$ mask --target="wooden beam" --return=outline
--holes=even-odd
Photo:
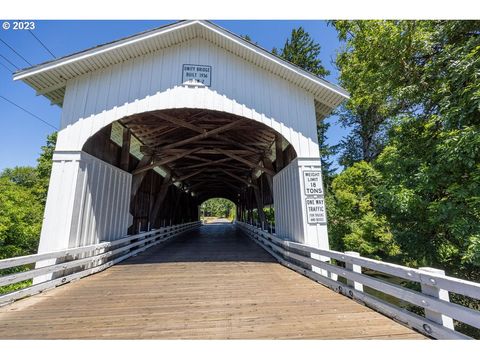
[[[240,181],[247,185],[247,186],[256,187],[256,185],[249,182],[243,178],[237,175],[230,172],[230,171],[223,169],[219,169],[223,172],[231,177]]]
[[[162,205],[167,194],[168,188],[172,183],[171,180],[171,174],[167,174],[163,180],[162,184],[158,193],[157,194],[154,204],[150,212],[150,221],[152,225],[157,223],[156,220],[157,217],[161,206]]]
[[[37,91],[36,92],[36,96],[45,95],[49,94],[49,93],[62,88],[66,86],[66,81],[61,81],[61,82],[48,87],[43,88]]]
[[[129,169],[130,147],[131,137],[131,130],[124,126],[123,131],[123,137],[121,153],[120,168],[126,171],[130,170]]]
[[[143,180],[147,172],[143,172],[138,174],[134,174],[132,178],[131,195],[131,199],[133,199],[138,191]],[[145,154],[140,161],[137,166],[137,169],[141,168],[145,166],[150,163],[152,159],[152,155],[146,154]]]
[[[276,175],[273,171],[254,163],[239,156],[227,150],[223,149],[215,149],[215,150],[228,156],[238,161],[250,166],[250,167],[255,169],[260,170],[272,176]]]
[[[178,154],[153,163],[149,165],[144,166],[133,171],[132,174],[136,175],[137,174],[147,171],[154,168],[158,166],[161,166],[170,163],[179,159],[185,156],[195,152],[201,149],[202,148],[194,148],[196,149],[192,149],[184,150],[183,152]]]
[[[269,157],[265,157],[263,160],[264,167],[272,171],[274,171],[273,164]],[[266,174],[266,176],[270,191],[271,194],[273,194],[273,176],[269,175],[271,174]]]
[[[222,151],[226,150],[232,153],[240,155],[257,155],[262,153],[250,150],[228,149],[206,149],[202,147],[202,144],[200,143],[195,145],[202,148],[196,152],[197,154],[206,155],[213,155],[222,154]],[[172,149],[165,149],[162,151],[157,151],[160,153],[168,154],[181,152],[185,151],[185,149],[179,148],[176,148]]]
[[[191,190],[194,189],[199,188],[197,187],[202,186],[209,183],[208,181],[204,181],[197,183],[191,186],[187,186],[187,188]]]
[[[204,170],[205,169],[201,169],[197,171],[174,179],[174,182],[181,182],[189,178],[199,174],[200,172],[201,174]]]
[[[169,122],[189,129],[199,133],[203,134],[207,132],[208,131],[204,129],[188,122],[182,119],[176,118],[171,116],[167,114],[152,114],[152,116]]]
[[[275,140],[276,160],[276,166],[277,174],[284,167],[283,150],[283,138],[280,134],[275,134]]]
[[[242,120],[237,120],[214,129],[203,133],[175,143],[172,143],[163,147],[157,150],[161,151],[165,150],[188,144],[197,140],[207,138],[226,131],[238,126],[244,121]]]
[[[228,158],[217,160],[210,160],[201,158],[197,158],[199,159],[206,160],[203,162],[198,164],[190,165],[182,167],[176,168],[176,170],[183,170],[192,169],[200,167],[203,167],[216,164],[222,163],[228,161],[232,161],[230,160],[232,159]],[[186,158],[190,158],[190,156],[186,156]]]
[[[256,200],[258,214],[261,222],[264,224],[266,219],[265,214],[263,210],[263,202],[262,195],[258,186],[257,185],[254,189],[255,200]]]
[[[235,145],[241,148],[252,151],[252,147],[235,140],[232,139],[225,135],[217,135],[217,137],[230,144]]]

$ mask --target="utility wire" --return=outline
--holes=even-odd
[[[4,68],[8,70],[9,73],[13,73],[15,71],[13,71],[4,64],[5,63],[0,62],[0,65],[4,67]]]
[[[0,41],[4,44],[11,50],[21,58],[28,64],[31,66],[33,65],[27,60],[12,47],[2,39],[0,37]]]
[[[27,31],[37,40],[50,55],[54,58],[56,58],[56,57],[48,48],[34,33],[30,30]]]
[[[12,74],[16,71],[9,68],[9,67],[2,62],[0,60],[0,65],[1,65],[6,69],[7,69],[10,74]]]
[[[1,95],[0,94],[0,98],[1,98],[20,109],[32,116],[36,118],[45,124],[55,129],[56,130],[58,130],[58,128],[44,120],[36,115],[29,111],[17,104]]]
[[[6,61],[11,65],[15,68],[13,69],[19,69],[19,67],[17,66],[7,58],[1,54],[0,53],[0,57],[4,59]]]

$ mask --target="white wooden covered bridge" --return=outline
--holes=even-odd
[[[0,277],[0,287],[32,279],[32,285],[0,296],[0,338],[425,338],[466,338],[456,330],[452,319],[479,329],[480,312],[449,302],[448,291],[480,299],[480,285],[446,276],[433,269],[413,269],[360,257],[357,253],[330,252],[316,126],[349,96],[344,90],[313,75],[208,21],[182,21],[22,70],[13,75],[62,108],[61,128],[58,135],[38,255],[0,260],[0,269],[11,269],[11,273]],[[232,200],[237,206],[236,222],[202,225],[199,221],[199,204],[215,196]],[[363,269],[422,284],[420,292],[363,273]],[[267,204],[275,208],[275,228],[267,227],[263,210]],[[389,297],[399,299],[395,305],[385,299]],[[254,211],[260,220],[254,224]]]

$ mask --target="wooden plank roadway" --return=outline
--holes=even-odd
[[[296,273],[275,262],[264,250],[248,239],[231,224],[213,224],[183,235],[169,245],[159,246],[95,275],[12,304],[0,309],[0,339],[299,339],[423,339],[421,335],[388,318]]]

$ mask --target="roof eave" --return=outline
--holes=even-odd
[[[198,22],[198,20],[186,20],[167,25],[147,33],[148,34],[143,33],[139,34],[109,43],[73,54],[35,66],[20,70],[13,74],[13,81],[21,80],[27,77],[62,66],[81,60],[124,46],[156,36],[160,33],[165,33],[185,27]]]
[[[298,76],[304,78],[318,86],[325,88],[341,96],[344,100],[338,104],[350,98],[349,93],[342,88],[318,77],[283,59],[271,53],[259,46],[251,43],[245,40],[239,36],[217,25],[205,20],[186,20],[163,26],[163,27],[115,41],[73,54],[19,71],[13,74],[13,80],[22,80],[26,81],[31,76],[79,61],[128,45],[163,34],[196,24],[204,27],[211,31],[229,39],[229,40],[238,44],[274,63],[287,69]]]

